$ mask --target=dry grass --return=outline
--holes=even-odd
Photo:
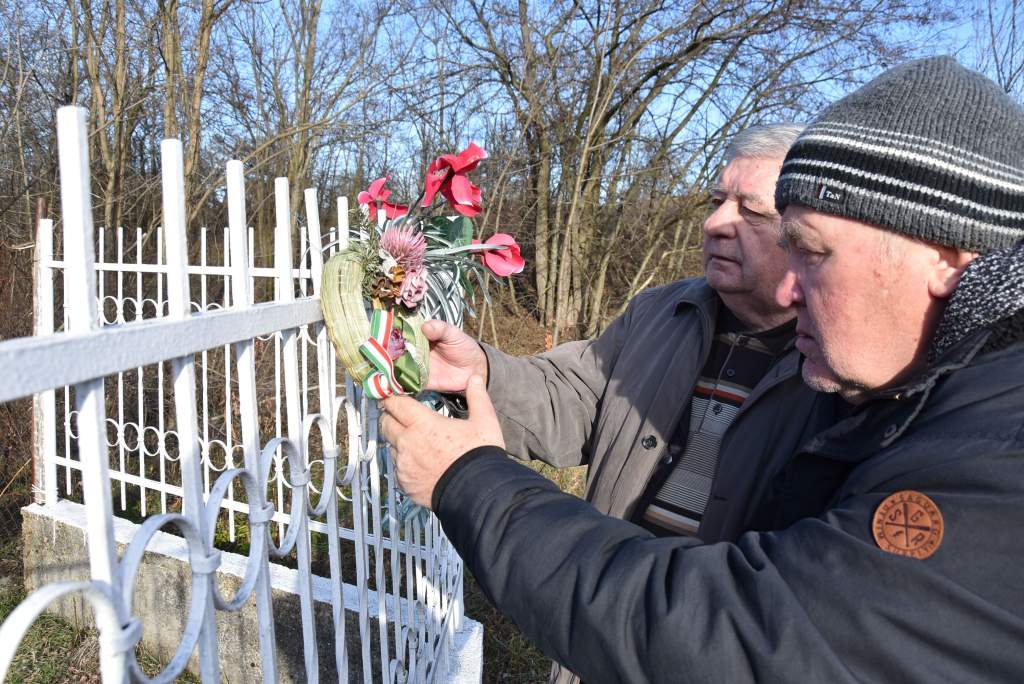
[[[23,640],[10,667],[7,680],[11,684],[51,684],[66,683],[83,684],[101,681],[98,664],[99,647],[96,630],[80,629],[59,617],[44,614],[35,621]],[[0,586],[0,622],[25,598],[19,583],[8,577]],[[148,676],[155,676],[164,665],[140,648],[136,653],[141,667]],[[196,678],[186,674],[177,680],[183,682],[199,682]]]

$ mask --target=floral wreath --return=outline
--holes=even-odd
[[[497,233],[483,243],[473,238],[474,230],[471,219],[482,211],[480,189],[466,177],[488,154],[473,142],[462,153],[439,156],[429,165],[423,190],[411,213],[409,206],[389,203],[388,177],[379,178],[358,196],[358,202],[365,210],[366,238],[351,242],[324,265],[321,293],[321,303],[328,331],[343,366],[369,397],[380,399],[394,395],[420,393],[429,376],[429,344],[421,330],[423,302],[432,300],[431,314],[469,307],[474,290],[469,276],[474,275],[486,299],[488,276],[505,277],[522,271],[524,264],[519,247],[509,234]],[[459,216],[429,215],[438,193]]]

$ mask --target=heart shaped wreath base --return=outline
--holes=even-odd
[[[363,267],[358,255],[352,251],[346,250],[331,257],[324,266],[321,291],[321,305],[330,339],[334,345],[338,357],[351,377],[360,384],[376,370],[359,349],[371,336],[370,314],[372,310],[365,302],[362,295]],[[399,307],[394,307],[394,316],[396,323],[406,338],[406,354],[411,355],[419,372],[419,386],[406,386],[407,381],[400,383],[406,392],[414,395],[418,393],[428,377],[429,343],[420,329],[424,320],[418,313],[407,313]]]

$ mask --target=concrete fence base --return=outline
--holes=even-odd
[[[178,646],[188,615],[191,579],[184,539],[158,531],[148,546],[135,586],[132,612],[142,620],[144,647],[157,658],[167,663]],[[82,505],[62,500],[53,506],[30,505],[22,509],[25,584],[28,592],[53,582],[89,579],[85,511]],[[277,640],[277,661],[281,681],[306,682],[298,589],[299,572],[271,563],[272,600]],[[256,609],[251,601],[237,613],[217,612],[217,630],[222,681],[244,683],[262,681]],[[483,628],[479,623],[466,617],[452,640],[446,682],[478,683],[482,680]],[[314,577],[313,587],[321,681],[338,681],[334,660],[334,631],[330,608],[330,587],[328,578]],[[358,623],[358,589],[346,583],[344,590],[349,681],[363,681]],[[225,552],[216,576],[221,595],[227,598],[235,595],[243,579],[247,558]],[[92,615],[81,600],[67,599],[53,605],[51,610],[79,626],[92,626]],[[122,552],[140,526],[114,517],[118,553]],[[370,629],[375,681],[379,681],[379,649],[376,620],[371,618]],[[376,594],[370,592],[370,616],[377,613]],[[198,658],[194,653],[189,669],[198,673]]]

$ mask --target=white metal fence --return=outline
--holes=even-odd
[[[147,264],[144,231],[92,229],[85,110],[67,107],[58,112],[63,228],[63,253],[55,254],[52,221],[39,225],[36,337],[0,343],[0,402],[36,393],[36,428],[42,503],[51,504],[64,497],[85,502],[91,581],[48,585],[29,596],[0,628],[0,681],[28,625],[51,603],[70,592],[84,595],[96,613],[103,681],[147,680],[134,659],[141,628],[132,614],[133,583],[147,543],[163,527],[186,538],[193,577],[190,617],[175,657],[153,681],[173,681],[197,647],[203,682],[219,682],[215,611],[236,611],[253,599],[259,615],[262,668],[265,681],[278,680],[268,563],[278,557],[298,570],[306,679],[317,682],[318,660],[312,588],[314,570],[330,578],[336,668],[341,680],[349,679],[342,583],[353,584],[359,592],[358,639],[363,681],[432,681],[442,677],[451,636],[462,620],[462,565],[433,517],[401,519],[391,464],[377,443],[377,409],[339,369],[320,315],[318,293],[324,256],[315,190],[305,190],[306,230],[299,230],[297,268],[287,179],[277,179],[273,264],[257,266],[251,229],[247,229],[243,169],[238,160],[227,164],[229,227],[219,234],[201,230],[198,264],[189,265],[180,142],[170,139],[162,144],[163,228],[156,229],[156,260]],[[221,597],[213,580],[221,547],[248,555],[245,577],[236,596]],[[143,522],[121,558],[116,556],[112,528],[114,514]],[[347,203],[338,200],[338,228],[328,254],[348,240]],[[63,311],[53,311],[55,282],[63,282]],[[371,654],[371,635],[379,641],[377,655]]]

